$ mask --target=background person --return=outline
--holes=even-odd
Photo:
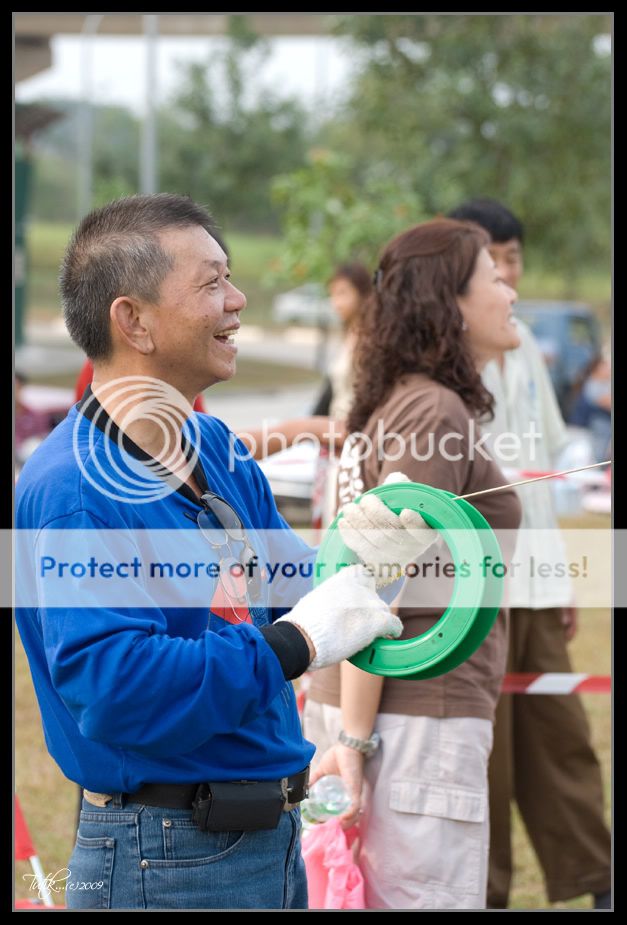
[[[524,696],[503,694],[497,708],[490,768],[490,808],[491,840],[488,906],[507,909],[513,868],[510,801],[515,800],[544,875],[549,901],[554,902],[593,892],[595,908],[610,908],[610,835],[604,823],[602,778],[599,763],[592,747],[587,719],[579,695]],[[502,432],[519,436],[519,453],[506,464],[526,469],[550,470],[569,439],[540,349],[528,327],[518,319],[521,344],[485,366],[482,380],[494,397],[494,419],[485,429],[490,432],[490,445]],[[572,588],[569,579],[545,578],[527,569],[510,577],[509,590],[511,609],[508,672],[573,672],[566,645],[576,632],[577,613],[572,603]],[[479,224],[490,234],[489,250],[504,280],[516,289],[523,271],[523,226],[503,204],[489,199],[473,199],[453,210],[449,216]],[[555,532],[558,526],[549,482],[518,488],[523,514],[516,559],[528,563],[530,554],[553,561]],[[533,423],[540,437],[531,444],[523,438]]]
[[[334,310],[341,321],[343,338],[340,349],[331,365],[326,383],[312,411],[313,415],[328,415],[339,420],[344,420],[347,416],[351,406],[353,394],[353,353],[355,346],[360,318],[363,312],[366,301],[372,293],[372,285],[371,274],[363,263],[355,261],[338,265],[328,283],[329,296]]]
[[[262,428],[249,428],[245,431],[238,432],[238,436],[257,460],[290,447],[305,434],[310,434],[320,445],[321,452],[318,465],[324,467],[325,486],[321,517],[318,526],[330,524],[335,497],[336,455],[341,449],[345,435],[345,420],[352,400],[353,380],[353,353],[359,320],[365,301],[372,292],[371,274],[363,264],[355,261],[339,265],[328,282],[331,303],[341,322],[343,338],[339,351],[333,362],[310,416],[282,421],[268,428],[272,435],[269,439]]]
[[[599,463],[611,457],[611,417],[612,405],[611,382],[611,363],[609,357],[609,351],[605,350],[590,362],[573,388],[570,404],[569,423],[589,430],[592,436],[594,457]]]

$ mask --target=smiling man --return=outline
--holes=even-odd
[[[311,561],[315,554],[279,516],[266,479],[240,443],[237,461],[229,468],[232,434],[220,420],[192,412],[193,396],[236,373],[236,336],[247,298],[232,282],[226,254],[214,236],[209,213],[188,198],[166,193],[118,200],[84,217],[68,247],[60,275],[66,327],[94,365],[93,385],[24,466],[16,489],[16,526],[28,539],[16,583],[27,598],[15,611],[33,677],[48,749],[65,775],[84,789],[80,823],[69,867],[67,904],[70,909],[152,909],[307,908],[306,878],[300,851],[300,802],[305,796],[313,745],[302,737],[291,678],[349,657],[383,634],[398,637],[403,626],[375,592],[374,579],[361,565],[347,568],[289,605],[270,604],[259,577],[258,531],[278,532],[294,563]],[[160,599],[142,577],[103,580],[93,591],[86,577],[69,578],[52,592],[44,575],[29,583],[24,576],[36,561],[86,559],[94,552],[99,562],[143,561],[141,542],[145,535],[165,560],[189,548],[196,561],[211,558],[219,565],[217,577],[188,592],[176,578],[164,583]]]

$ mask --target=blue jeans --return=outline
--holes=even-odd
[[[66,886],[66,906],[72,909],[308,909],[306,873],[301,853],[301,824],[299,807],[282,813],[277,829],[255,831],[201,832],[191,820],[191,810],[163,808],[134,803],[123,805],[118,795],[104,807],[95,806],[83,799],[76,842],[68,864],[69,873]]]

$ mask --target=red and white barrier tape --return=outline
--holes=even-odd
[[[577,673],[512,673],[505,675],[502,687],[502,693],[547,694],[596,693],[611,693],[611,677],[607,675],[593,675]]]
[[[511,673],[504,676],[501,692],[505,693],[555,695],[565,695],[575,693],[611,693],[611,675],[593,675],[578,673]],[[297,692],[297,704],[298,712],[302,714],[311,679],[310,674],[305,674],[300,679],[299,688]]]

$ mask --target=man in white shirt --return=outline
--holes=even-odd
[[[515,799],[544,874],[549,902],[563,901],[591,891],[595,908],[611,908],[610,834],[604,823],[602,782],[599,764],[590,742],[589,724],[578,695],[501,696],[497,709],[489,772],[491,833],[488,908],[507,908],[512,874],[510,800]],[[489,432],[488,447],[503,432],[521,437],[535,426],[540,439],[519,439],[516,457],[494,455],[501,468],[549,470],[568,438],[542,354],[530,330],[519,320],[520,346],[487,365],[482,379],[495,398],[495,419],[483,425],[483,432]],[[508,672],[572,672],[567,645],[576,632],[576,611],[572,605],[569,578],[543,577],[525,567],[511,576],[509,584],[510,622]],[[522,246],[524,233],[521,223],[503,205],[488,198],[468,201],[449,213],[449,217],[476,222],[491,234],[490,252],[505,282],[516,290],[523,269]],[[530,552],[539,560],[562,558],[549,481],[519,488],[524,513],[514,560],[528,564]]]

